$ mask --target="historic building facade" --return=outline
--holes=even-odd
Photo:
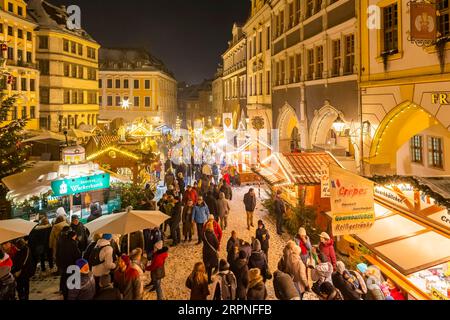
[[[357,52],[358,24],[356,12],[358,4],[355,0],[313,0],[309,1],[291,0],[276,0],[271,2],[273,7],[272,20],[272,49],[273,91],[272,95],[274,128],[279,130],[279,150],[285,152],[301,149],[312,150],[326,150],[337,156],[357,160],[360,143],[357,136],[360,126],[358,95],[358,56]],[[345,124],[343,132],[336,132],[333,125],[340,118]],[[359,163],[352,160],[350,166],[353,167]]]
[[[212,82],[212,92],[213,100],[212,104],[213,110],[217,118],[214,120],[214,124],[219,126],[222,122],[222,118],[221,116],[224,112],[224,84],[222,76],[223,76],[223,67],[224,66],[220,65],[217,70],[216,75],[215,73],[215,78]]]
[[[1,66],[3,73],[0,87],[4,95],[9,96],[17,96],[16,103],[6,118],[0,120],[0,126],[8,124],[10,121],[18,119],[28,119],[26,128],[36,130],[39,128],[39,73],[36,63],[36,36],[34,31],[37,26],[27,13],[27,6],[24,0],[4,0],[0,2],[0,43],[5,45],[1,52]]]
[[[222,55],[223,65],[223,78],[222,76],[224,91],[224,112],[233,114],[233,127],[236,129],[241,121],[245,118],[246,114],[247,100],[247,52],[246,39],[240,25],[235,23],[232,30],[232,39],[228,44],[228,50]]]
[[[71,30],[67,26],[68,15],[64,8],[56,6],[44,0],[28,0],[28,12],[38,25],[36,31],[37,39],[36,58],[38,62],[40,71],[40,128],[60,132],[66,129],[78,128],[82,125],[94,127],[97,123],[99,114],[98,97],[98,50],[100,45],[82,29]]]
[[[361,37],[366,40],[361,42],[361,87],[365,174],[392,174],[430,176],[448,175],[450,170],[450,76],[450,45],[447,39],[450,35],[449,2],[445,0],[435,0],[436,8],[439,12],[436,23],[439,43],[428,46],[422,46],[410,41],[412,36],[411,19],[421,20],[412,16],[410,8],[403,0],[361,0]],[[372,12],[366,12],[370,5]]]
[[[272,85],[271,80],[272,76],[271,57],[271,30],[272,14],[270,1],[266,0],[252,0],[252,4],[250,17],[242,28],[243,32],[246,37],[247,49],[246,59],[247,63],[247,115],[250,122],[257,117],[264,119],[264,129],[259,130],[259,138],[267,143],[271,144],[273,139],[272,134],[273,121],[272,120]],[[257,137],[257,132],[250,123],[249,130],[255,139]]]
[[[154,125],[167,124],[175,124],[176,119],[177,93],[177,82],[171,72],[166,68],[162,62],[144,50],[128,49],[114,49],[102,48],[99,55],[100,73],[99,85],[100,95],[100,119],[105,120],[125,122],[132,122],[138,119],[145,119]]]

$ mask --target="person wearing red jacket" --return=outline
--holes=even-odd
[[[210,215],[208,219],[208,221],[206,221],[203,227],[203,234],[205,233],[207,224],[212,221],[214,229],[214,233],[216,236],[219,242],[219,247],[218,251],[220,251],[220,246],[223,234],[223,232],[220,226],[220,225],[215,219],[213,215]]]
[[[158,300],[164,300],[164,297],[161,285],[161,281],[165,276],[165,262],[168,257],[168,251],[169,251],[168,247],[163,247],[163,241],[160,241],[155,244],[154,249],[153,257],[150,265],[145,270],[151,272],[151,277],[153,286],[149,291],[156,291]]]
[[[183,199],[182,199],[185,206],[189,200],[192,200],[194,204],[196,204],[198,200],[198,195],[196,190],[189,185],[188,185],[185,192],[184,191]]]
[[[132,267],[130,257],[126,255],[122,255],[119,259],[118,264],[118,268],[114,274],[114,286],[119,289],[123,297],[123,300],[142,300],[142,288],[140,276],[138,271]]]
[[[330,237],[327,233],[323,232],[320,236],[320,243],[319,248],[320,252],[327,256],[329,262],[333,265],[334,271],[336,271],[336,256],[334,246],[334,240],[330,238]]]

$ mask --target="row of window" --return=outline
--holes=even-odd
[[[128,101],[129,97],[128,96],[124,96],[122,100],[122,96],[115,96],[115,103],[113,106],[113,96],[107,96],[106,106],[111,107],[122,107],[122,105],[123,101]],[[132,103],[133,103],[131,107],[140,107],[141,105],[141,97],[135,97],[132,99]],[[151,107],[151,97],[147,96],[148,97],[144,97],[144,107]],[[101,95],[100,98],[99,104],[103,106],[103,100]]]
[[[20,39],[24,39],[25,35],[27,41],[32,41],[32,33],[30,32],[25,31],[21,29],[17,29],[17,37]],[[8,36],[14,36],[14,29],[12,26],[8,26],[7,28],[7,32]],[[0,33],[4,33],[5,32],[3,23],[0,23]]]
[[[243,76],[239,77],[235,77],[224,82],[224,95],[226,100],[233,98],[245,98],[247,93],[246,88],[246,76]]]
[[[263,31],[261,30],[256,33],[252,36],[254,37],[249,38],[247,47],[248,52],[248,56],[250,59],[257,55],[257,54],[262,53],[264,45],[263,42]],[[265,50],[270,50],[271,43],[270,34],[271,31],[270,26],[267,26],[265,30]]]
[[[95,91],[87,91],[87,101],[85,98],[84,91],[82,90],[64,90],[64,104],[97,104],[97,92]]]
[[[263,89],[265,86],[265,94],[270,96],[271,92],[271,75],[270,71],[266,71],[266,75],[264,80],[263,73],[264,72],[260,72],[249,77],[248,88],[249,97],[250,96],[264,95]]]
[[[20,112],[21,110],[20,118],[23,119],[35,119],[36,117],[36,108],[35,106],[31,106],[28,112],[28,108],[25,106],[21,108]],[[19,118],[19,109],[17,106],[13,106],[11,110],[11,116],[10,120],[18,120]],[[8,120],[7,116],[3,116],[0,120],[1,121],[6,121]]]
[[[111,89],[113,89],[113,83],[114,81],[114,88],[119,89],[129,89],[130,87],[130,82],[127,78],[122,81],[121,79],[116,79],[113,81],[113,79],[107,79],[106,82],[106,88]],[[151,89],[151,80],[144,80],[144,89],[149,90]],[[140,80],[133,80],[133,88],[136,89],[140,89]],[[103,79],[99,79],[99,89],[103,88]]]
[[[29,83],[27,78],[19,78],[13,77],[12,79],[11,86],[11,90],[14,91],[19,91],[17,90],[24,91],[28,91],[35,92],[36,90],[36,81],[35,79],[31,79],[30,78]],[[4,78],[0,80],[0,88],[5,88],[7,87],[6,82],[6,78]],[[20,83],[20,88],[19,86]]]
[[[83,45],[73,41],[70,41],[64,38],[63,43],[63,51],[68,53],[77,54],[82,57],[84,53],[84,47]],[[38,45],[39,49],[44,49],[48,50],[49,48],[49,36],[39,36],[39,43]],[[87,57],[91,59],[95,60],[97,55],[97,51],[96,49],[91,47],[87,47]]]
[[[275,63],[275,85],[283,85],[289,83],[294,83],[302,81],[303,79],[307,80],[322,79],[324,75],[324,46],[321,45],[311,49],[306,50],[307,59],[306,60],[306,73],[304,74],[302,54],[300,53],[291,56],[285,60],[282,60]],[[355,39],[353,34],[344,37],[343,41],[340,39],[333,40],[331,44],[331,63],[330,74],[332,77],[345,75],[354,73],[355,55]]]
[[[428,166],[432,168],[444,169],[444,161],[443,138],[428,136],[427,139]],[[423,136],[417,135],[412,138],[410,142],[411,162],[418,164],[424,165],[424,151],[425,145]]]
[[[69,77],[81,79],[93,80],[97,80],[97,71],[95,68],[87,67],[87,75],[86,79],[84,73],[85,67],[81,65],[74,64],[64,63],[64,75],[65,77]]]
[[[7,6],[8,10],[8,12],[19,15],[20,16],[24,17],[25,15],[25,7],[23,6],[17,5],[16,7],[13,3],[9,2],[8,2]],[[16,9],[18,10],[15,10]]]

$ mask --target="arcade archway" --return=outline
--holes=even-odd
[[[290,105],[285,105],[282,109],[279,116],[278,121],[277,127],[279,130],[279,149],[281,153],[287,152],[291,152],[301,148],[300,127],[300,123],[294,109]]]

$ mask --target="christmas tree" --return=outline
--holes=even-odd
[[[6,177],[17,173],[24,169],[26,164],[28,152],[30,147],[22,143],[23,137],[22,133],[26,123],[26,119],[21,119],[9,121],[1,121],[8,118],[7,116],[11,111],[18,97],[14,96],[4,96],[0,96],[1,103],[0,110],[0,181]],[[7,190],[0,182],[0,199],[5,197]]]

